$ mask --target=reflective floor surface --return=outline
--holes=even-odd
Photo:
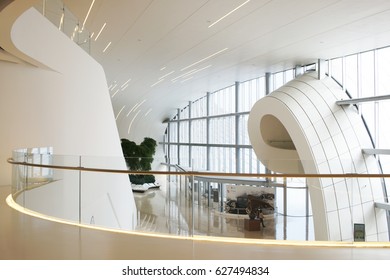
[[[194,207],[192,207],[192,199],[189,191],[182,189],[186,186],[178,187],[177,182],[168,182],[161,180],[161,187],[157,189],[150,189],[143,193],[134,192],[134,197],[137,205],[139,222],[137,230],[141,231],[165,233],[169,234],[187,236],[193,235],[248,238],[283,240],[297,240],[301,241],[310,240],[314,240],[314,236],[311,219],[304,217],[287,217],[279,214],[277,210],[272,214],[265,215],[265,227],[260,227],[260,230],[249,230],[245,229],[245,221],[249,216],[245,214],[231,214],[225,212],[221,204],[214,202],[210,203],[204,194],[200,195],[195,194]]]

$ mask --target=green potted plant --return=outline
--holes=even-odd
[[[139,146],[134,142],[127,139],[121,139],[121,143],[123,154],[125,158],[126,163],[129,170],[140,171],[150,171],[157,145],[157,142],[151,138],[145,137],[143,141]],[[129,176],[133,191],[138,191],[142,192],[147,190],[147,189],[159,187],[153,175],[131,174]]]

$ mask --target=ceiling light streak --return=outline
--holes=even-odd
[[[64,12],[62,12],[62,13],[59,26],[58,29],[61,30],[63,26],[64,18]]]
[[[82,28],[82,30],[84,30],[85,24],[88,18],[92,8],[94,4],[95,0],[93,0],[88,11],[83,23]]]
[[[110,41],[103,51],[103,53],[106,51],[111,44],[113,42]]]
[[[194,72],[198,70],[199,69],[194,69],[190,71],[183,74],[172,79],[171,81],[174,82],[180,78],[193,74]]]
[[[166,79],[161,79],[159,80],[155,83],[150,86],[153,87],[160,83],[164,81]]]
[[[137,106],[136,107],[134,110],[137,110],[142,104],[146,102],[146,99],[144,100]]]
[[[187,81],[192,79],[193,77],[192,75],[191,77],[186,79],[182,81],[181,82],[181,83],[185,83]]]
[[[138,102],[137,105],[136,103],[128,113],[126,116],[128,117],[133,110],[134,112],[134,109],[138,106]]]
[[[159,78],[159,80],[163,79],[170,75],[174,73],[176,71],[172,71]]]
[[[117,89],[111,97],[112,99],[119,91],[119,89]]]
[[[123,91],[130,85],[127,84],[123,87],[121,87],[122,92]]]
[[[140,103],[135,104],[129,112],[128,111],[127,117],[132,113],[130,112],[136,111],[145,101],[146,103],[146,99],[144,100]]]
[[[124,105],[117,115],[116,117],[116,121],[117,120],[119,116],[126,106],[127,105]]]
[[[130,131],[132,125],[134,121],[137,117],[138,115],[141,111],[140,109],[135,115],[131,121],[128,128],[128,133],[129,135]]]
[[[194,71],[190,74],[194,74],[204,70],[212,66],[213,65],[209,65],[207,66],[206,66],[197,70]],[[185,76],[187,76],[186,74]]]
[[[123,88],[124,87],[128,85],[128,84],[131,80],[131,78],[130,78],[124,83],[123,83],[121,87]]]
[[[209,28],[213,26],[228,16],[243,6],[249,2],[251,0],[247,0],[247,1],[237,7],[225,15],[223,16],[219,19],[207,27]]]
[[[95,38],[94,41],[96,41],[99,37],[106,25],[106,23],[104,23],[101,29],[98,34]]]
[[[144,116],[146,117],[153,109],[152,108],[150,109],[146,112]]]
[[[202,59],[180,70],[182,71],[187,69],[195,65],[200,63],[217,55],[229,49],[227,48],[225,48],[217,52]]]
[[[199,69],[195,69],[185,73],[185,74],[179,76],[171,80],[173,82],[175,82],[177,79],[185,77],[196,73],[204,70],[212,66],[213,65],[209,65],[207,66]]]

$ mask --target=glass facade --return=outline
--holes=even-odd
[[[247,129],[247,125],[249,113],[255,102],[267,94],[267,90],[271,92],[293,79],[297,70],[304,71],[316,70],[317,64],[312,64],[302,67],[265,75],[249,81],[239,82],[212,93],[208,93],[205,97],[189,103],[187,107],[181,110],[169,123],[165,142],[167,154],[171,164],[177,164],[191,167],[192,170],[207,170],[216,172],[239,173],[263,173],[267,172],[266,168],[259,162],[250,144]],[[343,88],[350,98],[358,98],[385,95],[390,95],[390,48],[384,48],[327,60],[325,64],[327,75],[335,79]],[[390,131],[388,124],[390,120],[390,101],[380,101],[360,103],[356,105],[365,122],[370,133],[375,149],[389,149]],[[288,204],[286,209],[279,208],[278,212],[289,212],[289,218],[294,217],[306,218],[306,228],[312,227],[312,220],[307,218],[311,215],[310,202],[304,180],[296,180],[286,182],[287,190],[276,189],[277,204],[282,206],[287,197],[292,197],[300,203]],[[390,173],[390,156],[381,154],[377,156],[385,173]],[[386,182],[388,192],[390,183]]]
[[[170,164],[179,165],[187,170],[220,172],[227,173],[244,173],[263,174],[267,172],[265,166],[261,164],[254,152],[250,143],[247,124],[250,111],[253,105],[266,94],[283,85],[294,78],[295,74],[294,68],[284,71],[268,75],[244,82],[239,82],[207,95],[202,98],[190,103],[184,108],[178,111],[177,115],[169,121],[167,132],[165,136],[165,150]],[[305,180],[294,179],[287,182],[275,182],[282,186],[275,189],[277,205],[276,212],[276,232],[286,238],[298,230],[299,240],[304,236],[306,240],[314,239],[311,209]],[[284,207],[284,201],[287,201],[287,196],[300,196],[299,204],[294,203],[288,204],[288,207]],[[208,188],[217,189],[223,192],[223,188],[217,183],[210,182]],[[286,223],[297,225],[291,228],[291,233],[285,232]],[[227,203],[226,196],[223,201]]]
[[[263,169],[259,166],[253,167],[253,159],[247,129],[247,122],[250,110],[256,101],[265,96],[267,87],[271,92],[294,78],[294,68],[269,75],[268,80],[265,76],[243,82],[238,82],[208,95],[193,102],[179,112],[177,116],[170,121],[167,139],[170,139],[165,144],[169,146],[169,157],[172,163],[178,163],[177,155],[180,154],[187,166],[191,166],[194,170],[206,166],[208,170],[225,172],[229,170],[236,173],[247,172],[256,172]],[[327,60],[327,74],[334,78],[344,89],[351,98],[359,98],[386,95],[390,93],[390,49],[389,47]],[[363,116],[371,135],[375,147],[379,149],[389,149],[390,128],[387,124],[390,119],[389,101],[381,101],[361,103],[357,105],[359,112]],[[384,170],[390,170],[390,163],[385,155],[377,155],[381,160]],[[316,69],[316,63],[303,67],[304,71]],[[202,146],[206,153],[192,153]],[[192,166],[192,163],[199,163],[201,166]],[[189,151],[185,155],[179,151]],[[220,164],[221,160],[225,164]]]
[[[265,96],[267,87],[270,91],[283,85],[295,77],[294,68],[264,77],[242,82],[238,82],[212,93],[209,93],[204,97],[192,102],[186,107],[178,111],[178,113],[169,123],[165,142],[167,154],[171,164],[178,164],[189,167],[194,170],[208,170],[218,172],[251,173],[266,172],[264,168],[257,159],[251,147],[247,130],[247,124],[250,110],[256,101]]]
[[[363,98],[389,95],[390,91],[390,80],[388,79],[390,72],[390,47],[387,47],[333,59],[329,60],[329,75],[338,81],[344,88],[351,98]],[[377,101],[360,103],[356,106],[363,117],[371,135],[371,138],[376,149],[381,149],[386,150],[390,149],[390,130],[388,124],[390,120],[390,100]],[[390,156],[385,154],[381,154],[377,155],[384,173],[390,173]],[[386,181],[387,194],[389,191],[390,180]]]

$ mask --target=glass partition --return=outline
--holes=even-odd
[[[65,34],[73,41],[77,44],[85,51],[90,54],[90,43],[91,35],[89,31],[84,28],[83,24],[64,4],[61,0],[43,0],[34,7],[42,14],[60,30]]]
[[[389,178],[390,174],[361,174],[349,172],[331,174],[327,172],[320,174],[298,172],[289,174],[267,173],[258,174],[244,173],[240,174],[186,170],[176,165],[161,165],[159,170],[144,172],[137,170],[127,170],[124,158],[118,157],[65,156],[53,155],[51,149],[40,148],[15,151],[10,161],[13,165],[13,182],[12,193],[14,201],[29,211],[33,211],[47,217],[89,226],[179,236],[204,236],[276,240],[305,241],[324,240],[351,243],[359,241],[389,241],[388,212],[388,198],[384,193],[384,178]],[[142,182],[130,183],[130,176],[156,176],[152,183]],[[310,166],[311,162],[299,162],[300,166]],[[296,161],[285,161],[284,164],[297,165]],[[353,166],[343,162],[343,166]]]

